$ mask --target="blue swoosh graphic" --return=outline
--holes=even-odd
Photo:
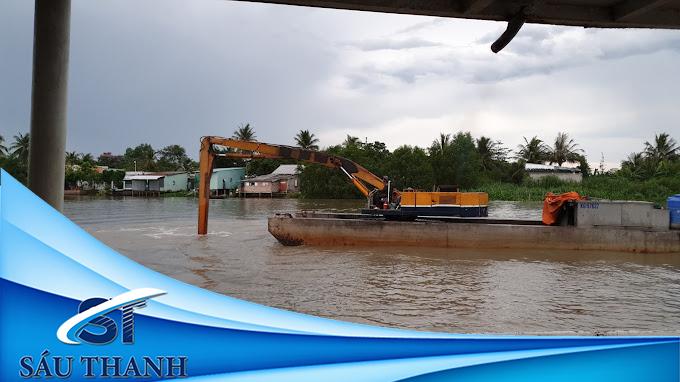
[[[20,380],[20,358],[30,355],[37,362],[43,350],[49,350],[50,356],[74,356],[73,372],[69,380],[91,380],[84,377],[84,367],[78,360],[83,356],[135,358],[163,356],[187,356],[188,381],[448,381],[542,381],[546,380],[565,381],[678,381],[680,374],[680,337],[637,336],[605,337],[567,336],[523,336],[432,333],[356,324],[306,315],[251,303],[198,288],[155,272],[123,256],[100,242],[45,203],[4,171],[0,169],[0,381]],[[138,288],[156,288],[168,293],[148,300],[146,308],[135,311],[135,343],[127,346],[118,339],[107,345],[69,345],[58,340],[55,334],[60,325],[76,314],[81,301],[93,297],[110,298]],[[120,323],[120,312],[114,311],[108,316]]]

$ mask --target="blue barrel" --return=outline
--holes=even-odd
[[[671,228],[680,229],[680,194],[675,194],[677,195],[670,196],[667,201],[668,205],[668,208],[670,212],[670,218]]]

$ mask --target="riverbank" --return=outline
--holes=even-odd
[[[494,182],[485,184],[465,191],[477,191],[488,192],[490,200],[525,201],[542,201],[548,192],[559,193],[575,191],[584,196],[595,198],[615,200],[627,200],[648,201],[664,206],[668,197],[680,191],[680,177],[661,177],[647,180],[635,181],[622,177],[604,175],[606,176],[593,176],[587,177],[580,183],[560,181],[556,178],[549,177],[539,181],[528,180],[520,184]]]

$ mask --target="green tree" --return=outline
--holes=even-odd
[[[306,198],[331,199],[342,199],[361,198],[362,196],[354,186],[347,180],[346,176],[340,173],[340,171],[315,164],[305,166],[300,176],[300,183],[301,195]]]
[[[450,134],[440,133],[439,139],[433,141],[429,151],[431,155],[443,155],[447,152],[450,147],[451,143],[451,138]]]
[[[121,168],[125,167],[124,162],[124,157],[121,155],[114,155],[110,152],[104,152],[97,158],[97,162],[99,165],[106,166],[113,169],[116,168]]]
[[[78,156],[85,159],[78,163],[80,164],[67,166],[65,170],[65,186],[70,189],[78,188],[79,182],[87,182],[90,186],[101,181],[102,177],[95,169],[96,165],[93,160],[92,156],[88,154]]]
[[[253,160],[249,160],[246,165],[246,175],[251,176],[256,176],[269,174],[272,172],[282,164],[287,163],[292,163],[292,161],[286,161],[274,159],[257,159]]]
[[[248,141],[254,141],[256,137],[254,129],[253,129],[249,123],[247,123],[247,124],[239,126],[234,132],[232,136],[233,139]]]
[[[451,145],[451,138],[450,134],[440,133],[439,139],[433,141],[429,149],[429,153],[431,165],[433,172],[433,176],[434,180],[437,185],[450,184],[451,180],[455,178],[454,170],[454,165],[450,157]]]
[[[581,154],[577,154],[577,158],[576,161],[579,165],[577,167],[581,172],[583,177],[589,177],[591,173],[591,169],[587,160],[586,156]]]
[[[394,150],[391,155],[387,168],[387,173],[392,181],[395,188],[400,189],[413,188],[419,190],[431,190],[434,183],[434,175],[426,151],[418,147],[405,145]]]
[[[646,157],[656,162],[657,163],[663,161],[672,161],[678,159],[680,148],[677,144],[677,142],[666,133],[656,134],[655,137],[654,142],[645,142],[645,148],[644,153]]]
[[[549,149],[543,142],[535,136],[529,140],[523,136],[524,144],[520,144],[517,149],[517,159],[521,159],[528,163],[541,163],[547,160]]]
[[[110,184],[113,180],[114,183],[118,183],[122,182],[125,176],[125,171],[115,170],[105,170],[102,174],[102,181],[108,183],[106,184]]]
[[[2,165],[4,169],[20,182],[26,185],[28,176],[28,167],[30,144],[30,136],[28,133],[24,134],[19,134],[14,136],[14,141],[10,146],[8,150],[9,154],[3,161]]]
[[[483,170],[490,171],[501,162],[505,162],[508,156],[509,150],[503,147],[501,141],[494,141],[487,137],[483,136],[476,140],[476,149]]]
[[[628,177],[636,179],[644,179],[648,177],[650,168],[649,169],[648,162],[643,153],[635,152],[628,155],[627,159],[621,162],[621,170],[622,174]]]
[[[81,154],[81,162],[94,165],[95,164],[95,160],[92,154],[90,153],[84,153],[86,154]]]
[[[77,152],[73,151],[69,152],[65,152],[65,161],[67,166],[74,166],[79,164],[80,162],[80,156]]]
[[[309,130],[300,130],[295,137],[296,145],[304,149],[313,150],[317,150],[320,148],[317,144],[319,141],[314,134],[309,132]]]
[[[455,168],[455,174],[454,183],[460,187],[464,188],[468,188],[476,186],[480,180],[479,174],[481,167],[474,140],[469,132],[464,133],[460,132],[453,137],[451,144],[451,154]]]
[[[346,139],[345,140],[342,145],[347,148],[352,147],[357,147],[361,146],[362,143],[358,137],[347,135]]]
[[[168,145],[157,152],[158,157],[157,166],[160,171],[170,171],[191,170],[193,167],[192,163],[193,161],[187,156],[186,151],[181,145]]]
[[[582,149],[578,148],[578,144],[572,139],[571,139],[567,133],[559,132],[556,138],[554,144],[549,153],[549,163],[557,163],[559,167],[566,162],[578,162],[580,155],[583,151]]]
[[[10,146],[11,154],[27,167],[28,161],[30,145],[30,133],[23,134],[19,133],[19,134],[14,136],[14,143]]]
[[[156,171],[156,153],[151,145],[146,143],[138,145],[134,148],[127,148],[123,156],[125,160],[123,160],[125,169],[129,171],[134,170],[136,161],[136,167],[138,171]]]
[[[436,184],[439,185],[456,185],[462,188],[474,187],[480,180],[479,177],[481,166],[474,139],[469,132],[464,133],[460,132],[452,137],[447,134],[440,134],[439,139],[434,141],[430,148],[430,158]]]
[[[314,198],[358,198],[363,197],[341,171],[317,165],[306,165],[300,176],[301,192],[303,197]],[[383,142],[361,143],[357,138],[349,136],[347,140],[341,145],[331,146],[325,151],[329,154],[340,156],[356,162],[378,176],[388,175],[388,168],[391,158],[391,154]]]
[[[7,147],[4,145],[5,141],[3,136],[1,134],[0,137],[0,158],[4,158],[7,154]]]

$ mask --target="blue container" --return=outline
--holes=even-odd
[[[671,228],[680,229],[680,194],[675,194],[677,195],[670,196],[667,201],[668,205],[668,208],[670,212],[670,218]]]

